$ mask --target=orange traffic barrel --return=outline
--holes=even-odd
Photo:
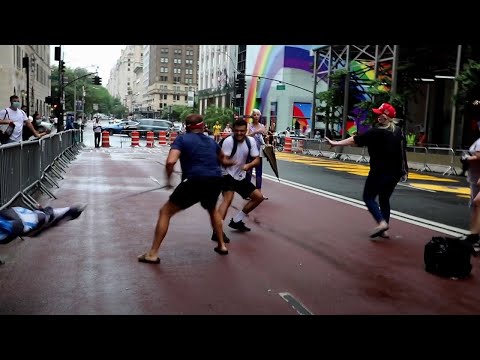
[[[169,141],[170,145],[174,142],[177,136],[177,133],[175,132],[171,132],[169,137]]]
[[[154,147],[154,132],[152,131],[148,131],[146,134],[146,147]]]
[[[102,147],[110,147],[109,140],[109,132],[107,131],[103,131],[102,134]]]
[[[292,152],[292,139],[290,137],[286,137],[284,138],[285,142],[283,151],[286,152]]]
[[[159,131],[159,145],[167,145],[166,132],[167,131]]]
[[[137,131],[132,131],[131,134],[131,147],[138,146],[139,146],[139,132]]]

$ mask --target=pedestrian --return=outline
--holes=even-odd
[[[223,153],[236,163],[231,166],[223,168],[223,179],[224,179],[222,192],[223,196],[223,200],[219,207],[220,216],[224,220],[236,192],[245,199],[249,198],[249,200],[239,212],[230,220],[229,227],[243,232],[252,230],[246,226],[243,219],[265,199],[260,190],[254,186],[252,182],[247,178],[246,174],[260,162],[259,150],[254,139],[246,135],[247,131],[247,122],[243,119],[237,119],[233,125],[233,134],[224,139],[222,146]],[[215,232],[212,235],[212,240],[216,240],[217,236]],[[247,162],[248,159],[253,161]],[[250,142],[250,145],[246,142]]]
[[[94,144],[95,148],[99,148],[100,146],[101,139],[102,127],[100,123],[99,117],[96,117],[93,125],[94,139]]]
[[[252,121],[249,125],[248,123],[247,136],[252,136],[255,140],[257,149],[259,150],[259,159],[257,164],[255,167],[255,182],[256,188],[261,191],[262,185],[262,170],[263,166],[262,162],[263,152],[263,148],[265,145],[264,135],[265,137],[267,133],[265,126],[259,122],[261,117],[261,112],[257,109],[253,109],[251,115]],[[250,182],[251,178],[251,171],[247,174],[247,178]],[[263,198],[266,200],[269,198],[265,197]]]
[[[385,238],[390,237],[388,233],[390,216],[390,198],[397,184],[403,176],[405,180],[408,174],[406,155],[405,137],[400,127],[395,124],[394,119],[396,115],[396,110],[390,103],[384,103],[378,108],[374,108],[373,112],[378,115],[375,126],[363,134],[357,135],[338,141],[334,141],[326,137],[326,139],[331,146],[367,146],[370,159],[370,170],[364,186],[363,199],[369,211],[377,223],[377,224],[369,237],[373,238],[380,236]],[[379,202],[375,201],[378,195]]]
[[[480,193],[480,137],[469,148],[469,155],[463,157],[464,160],[468,162],[467,181],[470,186],[470,199],[469,203],[470,209],[470,234],[463,238],[465,240],[472,245],[480,245]],[[480,121],[477,122],[478,129],[480,130]]]
[[[221,126],[219,122],[220,121],[216,121],[215,125],[213,126],[213,130],[214,140],[218,143],[220,141],[221,137]]]
[[[171,217],[180,211],[186,209],[199,202],[203,208],[208,211],[212,228],[217,234],[217,246],[213,250],[222,255],[228,254],[223,237],[223,229],[221,217],[216,209],[216,205],[222,188],[223,179],[220,163],[225,166],[234,165],[233,161],[226,158],[220,147],[212,138],[203,134],[204,127],[203,116],[196,114],[189,114],[186,119],[186,133],[178,136],[171,146],[165,166],[168,185],[175,165],[179,159],[182,171],[182,181],[175,189],[167,201],[160,210],[155,230],[153,243],[149,251],[138,257],[138,261],[153,264],[161,263],[158,253],[162,242],[167,233]]]
[[[13,123],[15,127],[12,133],[7,141],[9,143],[21,142],[23,138],[23,134],[24,126],[28,128],[35,137],[40,138],[47,133],[39,133],[34,127],[32,123],[28,118],[26,114],[21,108],[21,104],[18,96],[13,94],[10,98],[10,107],[0,110],[0,124],[6,124]]]

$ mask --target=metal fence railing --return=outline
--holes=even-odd
[[[66,168],[79,152],[83,144],[79,142],[80,138],[76,133],[81,130],[73,129],[47,135],[38,140],[32,140],[0,145],[0,187],[0,209],[6,208],[19,198],[28,208],[37,208],[38,204],[32,196],[33,192],[38,190],[50,197],[55,198],[50,188],[59,187],[57,181],[63,178],[60,172],[65,172]]]
[[[455,150],[445,145],[431,144],[427,146],[407,146],[407,152],[411,154],[414,162],[419,165],[418,171],[425,172],[432,172],[432,166],[443,175],[458,175],[457,170],[460,164],[460,156],[467,150]],[[323,139],[315,139],[291,137],[291,148],[288,152],[319,157],[323,157],[345,161],[354,161],[358,163],[369,163],[368,150],[366,147],[353,147],[347,146],[331,148],[329,144]],[[285,139],[276,140],[284,143]],[[406,154],[410,165],[412,162]]]

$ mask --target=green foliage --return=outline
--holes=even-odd
[[[85,89],[85,114],[92,114],[98,112],[106,114],[112,114],[118,118],[123,118],[129,110],[121,104],[120,99],[111,96],[106,88],[102,86],[92,84],[92,78],[95,74],[83,68],[73,69],[66,67],[64,75],[68,80],[64,88],[65,96],[65,111],[74,111],[74,98],[76,94],[76,100],[81,100],[83,96],[83,89]],[[52,69],[52,86],[51,93],[57,97],[59,85],[59,76],[58,67],[53,66]],[[93,104],[98,104],[98,111],[93,109]]]
[[[178,121],[183,122],[188,115],[192,113],[198,113],[198,108],[196,107],[190,107],[183,105],[176,105],[172,106],[172,115],[170,119],[173,121]]]
[[[205,111],[204,120],[210,129],[218,120],[223,129],[227,123],[232,122],[234,114],[232,109],[230,108],[216,107],[218,106],[210,105]]]
[[[343,84],[347,74],[347,70],[338,70],[330,74],[329,85],[329,89],[317,94],[317,98],[320,104],[318,107],[317,112],[323,112],[325,115],[325,122],[328,128],[328,123],[333,122],[339,121],[339,119],[334,117],[335,112],[337,108],[343,106],[344,98],[344,91]]]
[[[463,110],[466,107],[470,107],[475,100],[480,100],[480,62],[477,62],[471,59],[469,59],[465,65],[457,78],[458,84],[458,92],[455,100],[459,108]]]

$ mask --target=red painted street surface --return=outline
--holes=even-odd
[[[87,149],[71,164],[59,189],[54,190],[57,200],[41,197],[42,205],[63,206],[88,202],[88,207],[79,218],[47,231],[36,238],[18,239],[0,248],[0,256],[6,263],[0,267],[0,314],[269,314],[296,315],[300,313],[325,314],[476,314],[480,313],[479,259],[472,258],[473,269],[471,277],[465,280],[443,279],[425,272],[423,266],[423,250],[426,242],[440,233],[397,220],[391,219],[391,239],[373,242],[368,235],[374,224],[368,211],[270,180],[264,180],[264,192],[270,198],[251,213],[245,223],[253,230],[248,233],[239,233],[225,226],[225,231],[230,238],[229,255],[221,257],[212,250],[217,244],[210,240],[211,230],[207,214],[198,204],[175,216],[160,251],[161,265],[139,263],[136,258],[150,247],[159,207],[168,199],[170,191],[162,190],[138,194],[143,191],[161,186],[164,181],[164,164],[167,148]],[[225,223],[243,206],[244,201],[237,195]],[[284,293],[290,294],[303,308],[285,300]]]

